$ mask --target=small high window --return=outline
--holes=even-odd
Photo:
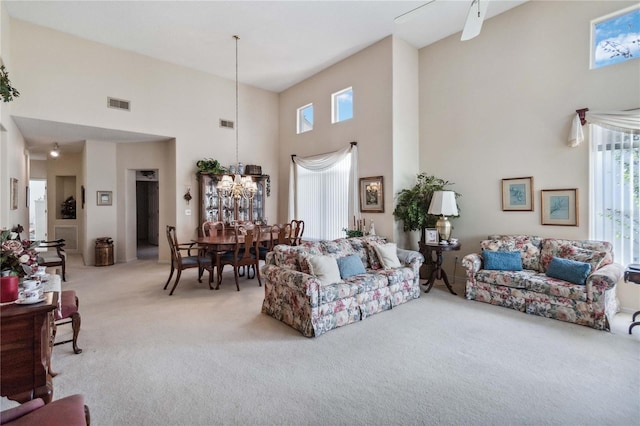
[[[353,118],[353,92],[352,87],[349,87],[333,94],[332,95],[332,123],[336,123],[347,120]]]
[[[297,113],[297,134],[303,133],[309,131],[313,129],[313,104],[309,104],[302,107],[298,108]]]

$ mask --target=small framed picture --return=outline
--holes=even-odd
[[[102,206],[111,206],[112,204],[112,191],[97,191],[97,205]]]
[[[425,236],[427,245],[428,244],[437,244],[439,241],[439,235],[437,229],[433,228],[427,228],[426,231],[426,236]]]
[[[565,189],[541,190],[541,205],[542,209],[541,220],[542,225],[578,226],[579,219],[578,204],[578,189]]]
[[[383,176],[377,176],[373,177],[360,178],[360,212],[384,213],[383,179]]]
[[[519,178],[514,178],[502,179],[502,211],[533,211],[534,207],[533,196],[533,177],[521,177]]]

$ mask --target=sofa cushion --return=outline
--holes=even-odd
[[[543,240],[540,259],[541,267],[540,271],[545,273],[553,257],[557,257],[568,258],[572,260],[584,261],[592,264],[592,272],[600,268],[613,262],[612,248],[612,244],[604,241],[584,240],[568,240],[547,238]],[[586,259],[591,255],[587,252],[582,251],[578,254],[578,249],[588,250],[594,252],[592,260]],[[603,252],[605,257],[598,262],[598,261]]]
[[[355,252],[350,242],[345,238],[335,239],[337,240],[327,241],[322,241],[320,242],[322,253],[332,255],[337,258],[346,256],[354,253]]]
[[[482,269],[477,272],[476,277],[476,281],[493,285],[497,285],[516,288],[526,288],[526,280],[538,272],[530,270],[512,271],[508,271],[488,270]]]
[[[308,258],[310,269],[310,273],[315,276],[320,281],[322,285],[327,285],[341,282],[340,272],[336,258],[329,256],[324,256],[312,256]]]
[[[361,259],[358,254],[354,254],[336,259],[340,273],[341,278],[345,279],[356,275],[365,273],[366,271]]]
[[[550,263],[546,273],[548,277],[556,278],[576,284],[583,285],[591,270],[591,264],[562,258],[554,257]]]
[[[373,244],[374,249],[380,262],[384,269],[390,269],[400,267],[402,266],[397,255],[397,243],[388,243],[386,244]]]
[[[522,259],[520,251],[495,251],[485,250],[482,254],[484,265],[484,269],[491,270],[501,270],[522,271]]]
[[[535,296],[540,300],[546,299],[542,295],[546,295],[551,297],[567,299],[585,302],[588,298],[587,286],[575,284],[564,280],[550,277],[542,273],[538,273],[527,278],[525,282],[525,287],[529,292],[527,296],[529,298],[534,297],[535,293],[540,296]]]
[[[481,249],[495,251],[519,251],[522,258],[522,269],[540,271],[540,263],[541,247],[543,239],[541,237],[525,235],[491,235],[488,240],[481,241]]]

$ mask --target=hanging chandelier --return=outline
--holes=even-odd
[[[236,169],[237,173],[232,177],[231,175],[224,175],[217,185],[217,188],[223,197],[238,199],[243,198],[251,200],[257,191],[257,185],[250,176],[242,177],[239,173],[239,163],[238,148],[239,144],[238,129],[238,119],[239,115],[238,111],[239,99],[238,64],[238,44],[239,36],[234,35],[235,43],[235,99],[236,103],[235,122],[236,163]]]

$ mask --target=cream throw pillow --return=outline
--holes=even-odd
[[[322,285],[328,285],[341,282],[341,277],[337,262],[337,259],[329,256],[312,256],[308,258],[310,270],[310,274],[315,276],[320,281]]]
[[[386,244],[377,244],[373,245],[373,246],[384,269],[390,269],[400,267],[402,266],[397,255],[397,247],[396,243],[388,243]]]

